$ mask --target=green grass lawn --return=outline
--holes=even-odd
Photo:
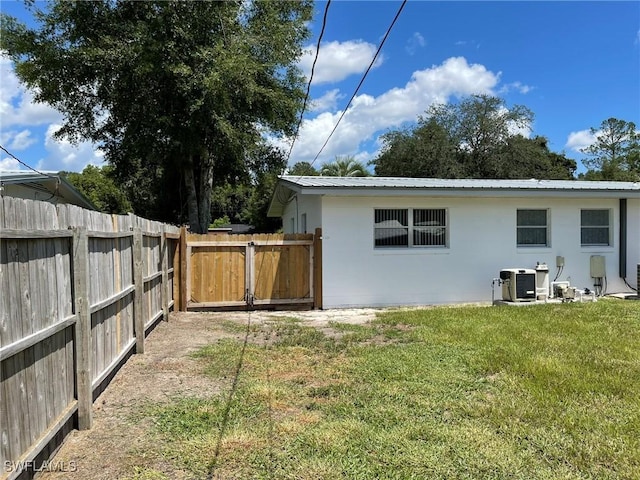
[[[383,479],[640,479],[640,301],[605,300],[595,303],[506,307],[450,307],[382,313],[370,326],[332,325],[341,335],[335,340],[290,318],[262,331],[268,341],[263,345],[223,340],[196,353],[207,365],[207,374],[229,386],[220,396],[207,399],[179,398],[169,405],[149,408],[166,458],[199,477],[212,473],[212,478]]]

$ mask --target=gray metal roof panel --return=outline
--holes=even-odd
[[[526,179],[522,180],[466,179],[409,178],[391,177],[335,177],[313,176],[281,176],[283,181],[297,187],[314,189],[319,188],[353,189],[364,188],[401,189],[443,189],[464,190],[468,189],[513,190],[554,190],[615,191],[640,191],[640,183],[634,182],[590,181],[566,180],[548,180]]]
[[[88,199],[67,180],[56,172],[46,171],[41,172],[27,171],[0,171],[0,184],[4,184],[8,185],[15,184],[24,184],[22,185],[36,184],[40,185],[55,195],[56,192],[68,202],[90,210],[96,210],[96,208],[89,199]]]
[[[31,171],[0,171],[0,180],[4,183],[9,184],[27,182],[31,182],[44,179],[53,177],[56,178],[59,176],[57,172],[45,171],[40,173]]]

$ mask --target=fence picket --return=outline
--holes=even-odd
[[[133,245],[130,227],[139,224],[151,232],[148,265],[150,274],[158,273],[149,284],[150,290],[142,301],[150,304],[149,313],[163,313],[160,292],[168,287],[166,267],[161,260],[161,241],[175,244],[179,237],[177,228],[155,222],[146,222],[133,216],[113,216],[84,210],[74,205],[59,205],[0,196],[0,365],[0,464],[34,461],[40,452],[50,452],[49,441],[59,442],[61,435],[66,435],[74,412],[78,410],[78,427],[90,429],[94,379],[105,379],[133,347],[134,332],[133,283],[138,274],[133,270]],[[19,471],[0,473],[0,478],[12,480],[20,475]],[[70,227],[77,229],[74,237],[61,235]],[[173,236],[169,241],[157,235],[164,231]],[[91,316],[90,309],[92,304],[101,305]],[[113,236],[118,230],[130,236]],[[79,231],[84,232],[82,241],[78,241]],[[95,232],[97,238],[90,238],[89,232]],[[1,238],[6,229],[8,238]]]

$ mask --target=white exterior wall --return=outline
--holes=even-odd
[[[492,281],[504,268],[535,268],[537,261],[549,265],[549,282],[556,277],[556,255],[565,257],[564,271],[558,280],[569,280],[572,286],[594,289],[590,273],[590,256],[605,255],[608,285],[607,292],[629,291],[618,276],[619,220],[619,199],[529,198],[458,198],[325,196],[321,197],[323,238],[323,304],[325,308],[360,306],[417,305],[468,302],[490,302],[492,298]],[[374,212],[375,208],[446,208],[448,213],[448,248],[374,248]],[[518,208],[533,209],[549,209],[549,226],[550,247],[516,247],[516,212]],[[580,209],[611,208],[612,247],[581,247],[580,242]],[[628,228],[627,279],[635,287],[636,264],[640,262],[640,199],[628,200]],[[496,284],[495,299],[501,298],[501,289]]]
[[[314,233],[316,228],[322,227],[322,221],[321,198],[318,196],[306,196],[296,195],[286,207],[282,216],[284,233],[303,233],[302,216],[306,213],[306,220],[307,224],[306,233]]]
[[[637,267],[640,263],[640,199],[629,199],[627,202],[627,216],[628,220],[627,233],[628,240],[627,251],[627,280],[630,285],[637,289],[640,287],[637,283]]]

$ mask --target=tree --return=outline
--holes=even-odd
[[[462,176],[463,172],[456,150],[456,146],[444,128],[433,119],[419,119],[417,128],[388,132],[382,136],[383,145],[379,156],[371,162],[375,169],[375,174],[379,176],[433,178],[456,178]]]
[[[68,172],[60,172],[71,184],[96,206],[98,210],[104,213],[119,214],[125,214],[132,211],[131,205],[125,194],[116,184],[113,178],[113,167],[107,166],[102,168],[91,165],[87,165],[82,173]]]
[[[313,166],[313,165],[308,162],[298,162],[292,166],[288,171],[288,175],[299,176],[317,176],[320,174]]]
[[[234,181],[215,186],[212,195],[212,212],[213,218],[220,218],[227,217],[230,223],[246,223],[252,225],[256,232],[273,232],[281,227],[281,219],[267,217],[267,213],[278,179],[279,174],[284,168],[286,160],[283,151],[263,143],[254,153],[245,160],[251,174],[236,177]]]
[[[595,138],[595,142],[581,151],[591,157],[582,161],[589,169],[583,177],[590,180],[636,181],[640,181],[640,132],[637,131],[634,123],[614,118],[610,118],[602,122],[599,129],[591,128],[590,133]]]
[[[456,104],[435,104],[427,110],[427,117],[432,119],[446,130],[449,138],[455,145],[464,158],[466,174],[477,178],[498,178],[500,169],[495,154],[514,134],[514,130],[530,128],[533,121],[533,113],[527,108],[521,105],[514,105],[508,110],[503,99],[487,95],[474,95],[464,99]]]
[[[320,174],[324,176],[355,177],[361,177],[370,175],[364,164],[358,161],[352,156],[336,156],[335,161],[325,164],[321,167]]]
[[[173,183],[171,190],[176,191],[178,179],[184,186],[184,201],[192,231],[203,232],[209,226],[211,194],[215,181],[222,183],[246,172],[247,151],[256,148],[266,130],[273,136],[293,134],[304,95],[304,80],[296,64],[309,31],[306,24],[311,19],[312,1],[253,1],[231,0],[222,2],[134,1],[112,1],[72,2],[54,0],[48,11],[36,12],[40,27],[33,30],[4,15],[2,19],[2,49],[8,52],[16,65],[16,73],[26,85],[35,90],[36,101],[49,103],[64,114],[64,124],[57,135],[74,140],[89,140],[100,144],[120,180],[134,184],[138,179],[150,182],[151,192],[140,201],[153,208]],[[182,202],[170,212],[182,211]]]
[[[527,138],[521,135],[516,135],[507,139],[507,143],[496,153],[497,163],[499,167],[498,178],[510,179],[525,178],[548,179],[556,179],[560,180],[573,179],[577,165],[575,160],[567,158],[562,154],[551,152],[548,147],[548,140],[540,135],[533,138]]]
[[[516,132],[530,127],[534,115],[526,107],[517,105],[508,110],[502,99],[485,95],[476,95],[464,99],[457,104],[431,106],[424,116],[419,117],[414,128],[389,132],[382,136],[383,144],[380,155],[371,162],[375,167],[375,175],[413,177],[460,178],[539,178],[572,179],[576,166],[575,161],[550,151],[544,137],[527,138]]]

